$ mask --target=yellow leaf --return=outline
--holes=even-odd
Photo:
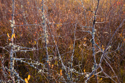
[[[85,74],[85,70],[84,68],[84,72]]]
[[[11,39],[14,38],[15,38],[15,34],[16,33],[12,34]]]
[[[86,36],[84,39],[85,40],[87,40]]]
[[[86,44],[86,41],[83,43]]]
[[[73,47],[73,45],[71,43],[69,47],[71,50]]]
[[[58,61],[55,61],[54,65],[58,65]]]
[[[33,44],[36,45],[36,41],[35,40]]]
[[[86,41],[82,44],[85,46],[87,46]]]
[[[91,76],[94,77],[94,75]]]
[[[25,82],[28,83],[28,81],[25,77]]]
[[[102,44],[102,49],[104,52],[104,46]]]
[[[7,40],[11,41],[11,39],[9,39]]]
[[[121,37],[123,37],[122,33],[118,35]]]
[[[101,18],[101,22],[105,19]]]
[[[60,74],[62,77],[62,70],[60,70]]]
[[[57,28],[58,27],[61,25],[57,24]]]
[[[27,79],[29,80],[30,79],[30,75],[29,74]]]
[[[62,26],[62,23],[58,24],[55,25],[58,27]]]
[[[8,32],[7,35],[8,39],[10,37]]]
[[[54,65],[52,64],[51,68],[53,68]]]

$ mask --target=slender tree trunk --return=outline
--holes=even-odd
[[[14,10],[15,6],[15,2],[16,1],[12,0],[12,16],[11,25],[12,31],[11,36],[11,40],[10,47],[11,45],[10,56],[10,72],[12,80],[13,83],[15,83],[14,72],[14,52],[13,54],[14,50],[13,48],[14,42],[14,37],[13,39],[14,35],[14,25],[15,23],[14,18],[14,14],[15,8]]]
[[[93,54],[92,54],[94,58],[94,69],[95,69],[97,65],[95,53],[95,33],[96,29],[95,28],[96,16],[99,4],[99,0],[98,0],[97,5],[94,16],[93,24],[92,31],[92,50]],[[97,75],[95,75],[95,78],[97,82],[98,83]],[[95,73],[96,73],[96,72],[95,71]]]
[[[45,47],[46,53],[46,59],[48,71],[48,81],[49,79],[49,72],[50,74],[49,69],[50,69],[49,66],[49,61],[48,48],[48,41],[49,43],[48,38],[48,34],[46,22],[45,13],[44,4],[44,0],[42,0],[42,15],[43,13],[42,18],[43,22],[42,22],[44,34]]]

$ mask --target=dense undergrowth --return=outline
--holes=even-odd
[[[125,21],[125,0],[100,0],[96,16],[95,14],[96,8],[97,8],[98,0],[47,0],[43,2],[40,0],[15,0],[14,3],[15,8],[13,13],[13,2],[10,0],[0,0],[0,70],[0,82],[21,82],[25,81],[27,83],[60,83],[66,82],[77,83],[82,83],[89,78],[88,83],[96,83],[98,80],[98,83],[120,83],[118,82],[124,83],[125,81]],[[95,73],[89,77],[94,67],[93,50],[92,46],[93,46],[92,34],[95,35],[94,41],[95,41],[94,45],[96,60],[97,64],[99,68],[97,68],[96,72],[101,72],[97,74]],[[14,69],[17,73],[11,72],[10,65],[10,57],[11,47],[13,47]],[[14,27],[14,33],[12,33],[12,18],[14,12],[14,18],[15,22]],[[95,30],[93,34],[92,29],[94,21],[94,17],[96,17],[95,24]],[[12,76],[11,73],[14,73],[14,80],[12,80]],[[12,38],[14,39],[12,45]],[[46,28],[46,33],[45,30],[45,26]]]

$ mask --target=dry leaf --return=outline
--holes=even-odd
[[[28,81],[25,77],[25,82],[28,83]]]
[[[124,37],[124,41],[125,43],[125,39]]]
[[[16,33],[12,34],[11,39],[14,38],[15,38],[15,34]]]
[[[60,74],[62,77],[62,70],[60,70]]]
[[[8,32],[7,35],[8,39],[10,37]]]
[[[29,74],[27,79],[29,80],[30,79],[30,75]]]
[[[85,70],[84,68],[84,72],[85,74]]]

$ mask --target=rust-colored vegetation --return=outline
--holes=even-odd
[[[98,80],[98,83],[125,83],[125,0],[99,0],[99,4],[98,9],[95,16],[96,7],[97,9],[98,0],[14,0],[14,13],[13,11],[13,0],[0,0],[0,82],[5,82],[16,83],[17,81],[21,83],[23,82],[30,83],[80,83],[88,82],[89,83],[96,83]],[[12,48],[13,50],[13,57],[14,65],[13,63],[14,71],[12,72],[10,68],[11,63],[10,54]],[[14,29],[14,33],[12,33],[12,15],[14,14],[14,22],[15,20]],[[94,21],[94,17],[96,17],[94,28],[95,32],[93,34],[92,29]],[[12,75],[10,74],[14,73],[14,81]],[[94,57],[95,55],[96,64],[94,62]],[[92,40],[92,35],[94,35],[94,40]],[[95,73],[92,73],[93,70],[96,69]],[[93,47],[93,41],[95,42]],[[94,51],[94,56],[92,55]],[[94,65],[97,65],[95,68]]]

